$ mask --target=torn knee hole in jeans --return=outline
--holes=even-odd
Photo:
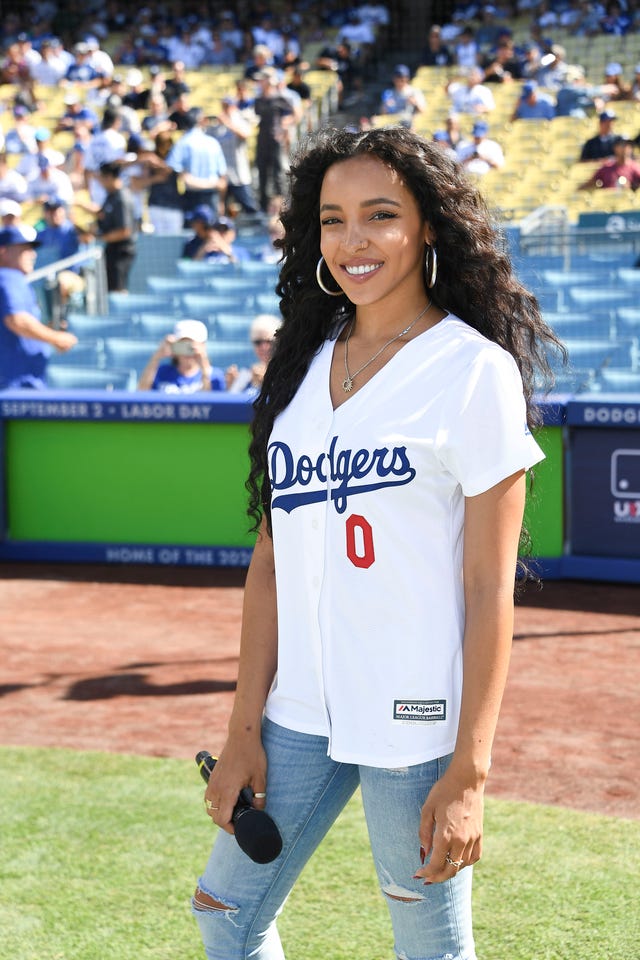
[[[195,909],[205,911],[209,910],[212,911],[238,911],[237,905],[231,904],[227,904],[217,899],[197,886],[193,899],[193,905]]]

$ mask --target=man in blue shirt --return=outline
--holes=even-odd
[[[538,84],[534,81],[529,81],[523,84],[521,93],[521,97],[511,118],[512,121],[519,119],[541,119],[552,120],[555,116],[555,103],[552,97],[545,93],[538,90]]]
[[[35,230],[25,225],[13,225],[0,230],[0,390],[15,388],[42,388],[46,386],[46,364],[52,348],[64,353],[77,343],[77,339],[73,334],[51,328],[41,323],[39,306],[32,286],[27,282],[26,275],[32,272],[39,243]]]
[[[206,204],[218,210],[220,191],[226,187],[227,166],[222,149],[218,141],[205,133],[202,126],[203,120],[203,112],[199,108],[188,116],[189,127],[172,148],[166,160],[168,166],[176,172],[184,185],[183,204],[184,213],[192,211],[201,204]]]

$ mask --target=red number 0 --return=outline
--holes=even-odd
[[[373,534],[371,526],[365,518],[359,515],[350,515],[346,521],[346,550],[348,558],[357,567],[367,569],[375,562],[375,554],[373,540]]]

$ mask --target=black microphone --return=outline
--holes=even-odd
[[[241,849],[256,863],[270,863],[281,853],[283,842],[277,826],[273,820],[265,811],[256,809],[251,805],[253,797],[252,791],[247,786],[241,790],[232,815],[236,839]],[[207,783],[217,759],[207,751],[200,751],[195,758],[202,777]]]

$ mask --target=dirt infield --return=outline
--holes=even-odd
[[[0,663],[0,740],[1,744],[52,746],[191,758],[200,748],[220,750],[233,695],[244,575],[242,571],[14,566],[0,566]],[[550,581],[540,589],[528,585],[518,605],[512,667],[497,739],[489,791],[490,795],[561,805],[624,817],[640,817],[637,756],[640,745],[640,702],[636,692],[640,643],[640,587]]]

